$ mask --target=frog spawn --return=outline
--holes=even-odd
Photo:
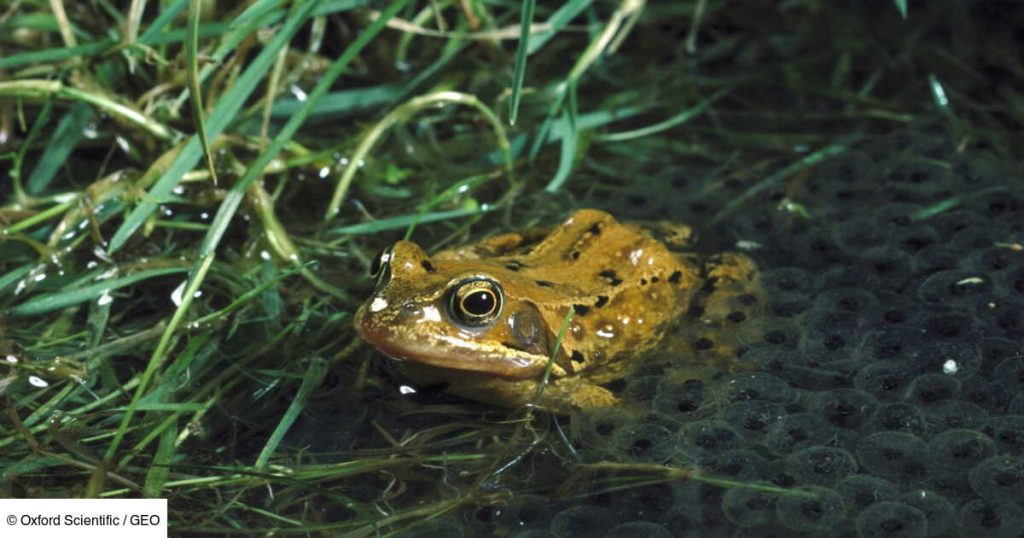
[[[972,191],[1017,180],[980,173],[949,152],[956,174],[902,156],[886,161],[873,154],[849,153],[817,168],[801,203],[819,212],[813,221],[785,218],[767,207],[747,211],[731,224],[736,238],[771,247],[752,251],[763,293],[739,303],[740,294],[689,315],[695,321],[710,311],[722,312],[709,327],[682,328],[683,344],[661,360],[647,363],[623,385],[624,397],[647,408],[642,424],[654,424],[675,432],[676,445],[666,464],[700,469],[715,476],[792,488],[812,486],[817,498],[808,502],[746,490],[687,483],[673,486],[675,508],[652,515],[650,519],[683,535],[688,528],[737,536],[789,536],[796,532],[849,536],[1015,535],[1024,521],[1024,470],[1024,374],[1024,249],[1021,245],[1024,199],[1015,191],[983,196],[925,219],[914,216],[962,190],[970,177]],[[644,461],[643,447],[660,447],[634,415],[603,422],[599,433],[577,439],[581,456],[595,460]],[[733,374],[707,378],[684,363],[695,355],[709,356],[722,347],[731,350]],[[622,451],[623,436],[629,433],[640,448]]]

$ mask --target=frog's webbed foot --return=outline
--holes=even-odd
[[[532,399],[532,403],[543,409],[554,413],[563,414],[574,411],[605,407],[616,406],[620,404],[620,399],[608,389],[579,378],[562,378],[549,383],[538,396]]]

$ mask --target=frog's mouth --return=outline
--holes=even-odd
[[[434,335],[430,339],[407,334],[389,327],[367,322],[357,319],[356,327],[361,337],[386,355],[396,360],[409,361],[455,370],[480,372],[510,379],[527,379],[540,377],[546,368],[547,359],[527,352],[501,346],[489,349],[474,340],[448,335]]]

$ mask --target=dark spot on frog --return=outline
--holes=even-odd
[[[538,280],[534,283],[541,287],[554,287],[553,283],[546,281],[540,280]]]
[[[656,276],[652,276],[650,280],[651,283],[658,283],[660,279]]]
[[[432,273],[436,272],[436,270],[432,263],[431,263],[427,260],[422,260],[421,263],[422,268],[428,272],[428,273]]]
[[[512,260],[505,264],[505,268],[509,270],[514,272],[518,271],[526,265],[516,260]]]
[[[600,235],[601,231],[601,225],[598,223],[594,223],[588,230],[589,233],[595,235]]]
[[[573,250],[570,254],[570,258],[573,260],[577,260],[579,259],[581,255],[580,251],[577,250]]]
[[[694,349],[701,351],[708,350],[714,347],[713,341],[705,337],[702,337],[693,342]]]
[[[617,275],[615,271],[611,270],[604,270],[599,273],[599,277],[606,279],[611,286],[616,286],[622,283],[622,281]]]
[[[572,351],[572,352],[570,357],[573,362],[581,363],[585,361],[583,354],[577,350]]]
[[[745,306],[751,306],[757,303],[757,298],[754,296],[749,294],[745,294],[738,297],[739,302]]]
[[[746,314],[741,311],[734,311],[729,313],[726,317],[727,320],[733,323],[740,323],[746,319]]]
[[[578,304],[573,304],[573,308],[575,315],[581,316],[585,316],[589,311],[590,307],[584,305]]]
[[[647,279],[645,278],[641,278],[640,281],[640,285],[642,285],[642,286],[647,284]]]
[[[609,299],[608,297],[603,295],[599,295],[594,305],[596,308],[600,308],[607,304]]]
[[[681,280],[682,272],[677,270],[670,275],[668,279],[669,282],[674,284],[678,284]]]

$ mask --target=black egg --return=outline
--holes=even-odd
[[[733,479],[744,482],[751,482],[759,480],[766,474],[765,469],[768,464],[767,460],[755,451],[743,448],[726,450],[722,453],[710,455],[704,462],[702,467],[703,471],[714,476]]]
[[[994,441],[1000,453],[1018,456],[1024,454],[1024,415],[1004,415],[1006,416],[993,417],[989,425],[986,430]]]
[[[619,426],[613,434],[616,458],[625,461],[634,461],[658,463],[662,463],[671,458],[676,451],[676,445],[674,436],[666,427],[655,424],[649,423],[632,423]]]
[[[945,431],[933,437],[929,443],[930,461],[939,466],[954,469],[965,469],[970,468],[992,456],[996,450],[995,442],[986,435],[976,430],[960,429],[954,429]]]
[[[898,431],[918,435],[923,435],[929,431],[929,423],[918,406],[902,402],[881,405],[870,421],[867,428],[870,431]]]
[[[746,528],[762,525],[773,521],[777,500],[777,496],[757,491],[745,489],[729,489],[722,498],[722,510],[728,520],[735,525]]]
[[[912,404],[926,404],[938,401],[954,399],[959,396],[961,382],[955,377],[940,373],[928,373],[915,378],[903,396],[903,400]]]
[[[836,448],[818,446],[805,449],[790,455],[787,459],[787,466],[792,474],[802,483],[831,487],[842,479],[856,471],[858,466],[855,457],[847,451]]]
[[[888,360],[871,363],[861,369],[854,378],[854,386],[859,389],[870,393],[882,401],[892,401],[901,398],[913,377],[914,370],[910,365],[899,361]]]
[[[899,488],[887,480],[873,476],[861,474],[846,476],[836,485],[835,489],[842,497],[853,513],[857,513],[870,505],[880,501],[892,501],[898,498]]]
[[[720,419],[729,424],[746,439],[753,441],[757,441],[763,438],[771,426],[779,419],[787,414],[783,405],[779,403],[764,401],[749,401],[747,402],[738,402],[730,404],[721,409],[716,415]]]
[[[691,420],[697,412],[701,410],[705,400],[706,386],[704,382],[696,379],[680,382],[664,379],[658,384],[657,389],[651,404],[653,412],[677,422]]]
[[[740,446],[742,437],[728,424],[720,421],[702,420],[682,426],[677,435],[680,443],[681,455],[685,458],[697,462],[703,461],[711,455]]]
[[[791,401],[795,396],[795,392],[788,383],[778,377],[768,373],[755,372],[735,374],[724,379],[715,385],[716,399],[727,402],[740,402],[756,400],[783,403]]]
[[[900,502],[884,501],[870,505],[856,516],[856,526],[858,534],[861,538],[920,538],[927,535],[927,519],[921,510]]]
[[[992,500],[1018,502],[1024,500],[1024,457],[1007,455],[996,455],[978,464],[971,469],[968,475],[971,487],[978,496]]]
[[[924,475],[927,469],[928,455],[928,447],[919,437],[907,433],[895,432],[878,432],[863,438],[857,448],[856,454],[862,467],[873,473],[900,481],[919,478]]]
[[[952,503],[944,497],[934,492],[926,490],[914,490],[902,495],[900,500],[908,505],[921,511],[927,521],[927,536],[944,536],[956,522],[956,509]]]
[[[860,429],[874,414],[879,406],[877,398],[862,390],[843,388],[818,393],[811,402],[810,410],[821,415],[830,424],[835,427],[856,430]]]
[[[1014,503],[1005,501],[980,499],[976,499],[963,505],[959,512],[959,519],[961,535],[968,536],[999,538],[1005,537],[1010,538],[1017,537],[1024,523],[1024,511]]]
[[[812,486],[780,496],[776,504],[776,515],[781,523],[792,530],[801,531],[826,531],[837,525],[845,516],[844,504],[840,495],[834,491],[826,488]]]
[[[765,446],[775,454],[784,455],[793,453],[807,447],[823,444],[827,440],[834,435],[834,428],[830,425],[819,415],[807,412],[783,416],[770,427],[764,440]]]

